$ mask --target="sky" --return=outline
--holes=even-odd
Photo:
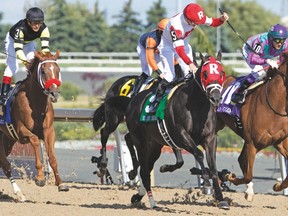
[[[1,0],[0,12],[3,12],[3,17],[2,24],[7,23],[12,24],[16,23],[19,19],[25,18],[25,13],[24,8],[26,7],[35,6],[39,0]],[[107,21],[109,25],[113,24],[113,15],[117,15],[122,9],[127,0],[98,0],[100,10],[103,11],[105,10],[107,15]],[[269,10],[282,16],[288,16],[288,0],[254,0],[257,2],[268,10]],[[183,9],[186,5],[196,1],[190,0],[162,0],[163,5],[166,5],[167,13],[168,17],[172,16]],[[141,18],[146,19],[146,11],[150,9],[156,0],[132,0],[132,6],[133,10],[139,13]],[[96,0],[66,0],[67,3],[74,3],[79,2],[83,4],[87,5],[87,8],[92,10],[94,3],[95,5]],[[230,0],[219,0],[221,4],[225,4],[225,2]],[[244,0],[242,1],[248,1]]]

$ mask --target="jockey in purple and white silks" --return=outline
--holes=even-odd
[[[288,48],[288,40],[286,40],[288,36],[288,31],[286,27],[279,24],[276,24],[270,28],[269,32],[267,32],[250,37],[244,45],[243,44],[242,52],[244,59],[249,66],[252,70],[250,74],[246,76],[244,81],[238,90],[237,93],[232,96],[232,102],[237,103],[243,103],[245,99],[246,90],[250,85],[256,81],[261,81],[266,75],[265,67],[266,69],[269,65],[273,68],[278,68],[278,64],[276,60],[273,60],[278,56],[281,63],[281,53]]]

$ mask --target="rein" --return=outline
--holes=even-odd
[[[265,90],[265,94],[266,100],[270,109],[274,112],[274,114],[278,115],[282,117],[288,117],[288,113],[284,114],[277,112],[272,106],[268,96],[268,84],[271,80],[271,78],[269,78],[268,82],[267,82]],[[285,74],[281,72],[277,69],[277,74],[276,72],[275,77],[276,75],[280,75],[282,77],[283,81],[284,83],[286,79],[287,81],[287,75],[285,75]]]

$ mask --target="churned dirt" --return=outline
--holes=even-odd
[[[222,210],[216,207],[212,196],[204,195],[197,189],[190,189],[166,188],[154,187],[153,190],[154,197],[158,207],[157,209],[150,209],[150,204],[146,195],[140,204],[134,205],[130,204],[131,196],[137,192],[136,188],[129,188],[128,186],[73,183],[73,182],[66,183],[71,189],[67,192],[58,192],[58,188],[51,183],[43,187],[36,186],[33,181],[29,180],[17,179],[17,183],[25,196],[27,201],[23,203],[17,201],[16,196],[13,194],[10,182],[6,179],[0,179],[0,216],[17,216],[22,215],[37,216],[41,215],[50,216],[71,216],[75,215],[96,216],[123,216],[132,216],[138,215],[142,216],[189,215],[236,215],[259,216],[267,215],[280,216],[287,215],[288,211],[288,197],[281,194],[277,195],[267,194],[255,194],[253,202],[246,201],[243,193],[237,192],[224,192],[224,197],[230,204],[230,210]]]

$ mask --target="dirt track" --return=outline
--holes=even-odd
[[[260,194],[256,194],[253,202],[247,202],[244,198],[243,193],[224,192],[224,196],[230,201],[231,205],[230,210],[221,210],[215,207],[212,196],[204,196],[195,189],[189,192],[187,189],[153,188],[153,193],[159,209],[150,209],[147,196],[143,197],[142,203],[134,207],[130,203],[131,196],[136,193],[136,189],[131,189],[121,186],[109,186],[93,184],[67,183],[70,188],[70,192],[58,192],[57,187],[50,183],[44,187],[40,188],[35,185],[33,181],[16,180],[27,200],[24,204],[16,202],[16,197],[12,192],[12,188],[9,181],[5,179],[0,179],[0,216],[9,215],[21,215],[28,214],[29,216],[50,215],[56,216],[91,215],[99,216],[110,215],[120,216],[133,215],[153,216],[160,215],[221,215],[249,215],[258,216],[268,215],[279,216],[287,215],[288,211],[288,198],[282,195]]]

